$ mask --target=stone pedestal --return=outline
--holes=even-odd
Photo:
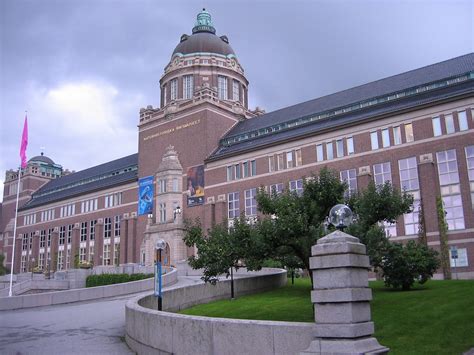
[[[368,286],[369,259],[366,253],[366,248],[358,239],[340,231],[336,231],[318,241],[317,245],[312,247],[312,256],[310,260],[310,266],[313,273],[313,290],[311,295],[312,301],[315,306],[315,338],[302,354],[385,354],[390,350],[380,344],[372,335],[375,327],[371,321],[370,304],[372,297],[371,290]]]

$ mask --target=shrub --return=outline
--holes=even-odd
[[[140,273],[138,274],[134,274],[130,275],[126,274],[111,274],[91,275],[86,278],[86,287],[91,287],[108,285],[128,282],[140,280],[154,277],[154,274],[144,274]]]
[[[396,288],[400,288],[404,290],[409,290],[417,280],[421,285],[430,279],[439,266],[438,253],[425,245],[419,244],[414,241],[410,241],[405,245],[398,243],[391,243],[387,247],[386,252],[382,260],[383,277],[386,286]]]

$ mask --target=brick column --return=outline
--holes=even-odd
[[[371,170],[370,166],[362,166],[364,167],[359,167],[358,172],[357,186],[358,190],[362,190],[366,188],[371,180]]]
[[[128,241],[128,223],[129,215],[130,214],[126,213],[122,216],[120,223],[120,229],[121,233],[120,238],[120,259],[119,263],[124,264],[128,262],[128,247],[127,249]]]
[[[22,250],[22,242],[23,234],[17,234],[16,236],[16,240],[13,241],[16,243],[15,248],[15,252],[14,263],[13,267],[14,273],[20,273],[21,258]]]
[[[53,272],[57,270],[57,260],[58,252],[59,232],[59,227],[55,227],[52,233],[51,240],[51,248],[50,246],[51,254],[51,259],[50,272]]]
[[[436,197],[440,194],[438,177],[433,158],[433,154],[430,153],[419,156],[418,171],[420,190],[420,194],[423,205],[425,219],[426,233],[434,232],[438,232],[438,223],[436,205]]]
[[[39,247],[40,231],[35,231],[33,238],[32,250],[31,259],[33,258],[35,259],[34,263],[30,263],[33,268],[37,266],[39,261]]]
[[[135,249],[136,238],[137,222],[137,218],[136,213],[132,213],[129,218],[128,223],[128,235],[127,252],[128,262],[133,262],[135,255],[136,247]]]
[[[75,265],[76,257],[79,258],[79,254],[80,236],[80,223],[75,223],[73,229],[72,233],[71,248],[71,262],[70,260],[71,269],[72,269],[79,267]]]
[[[95,226],[95,230],[94,251],[94,266],[100,266],[103,264],[102,261],[103,251],[104,229],[104,222],[103,218],[99,218]]]
[[[311,296],[312,301],[315,307],[315,338],[310,345],[302,354],[361,354],[365,353],[380,354],[388,353],[389,349],[380,345],[372,335],[374,331],[374,325],[371,321],[370,304],[372,297],[371,290],[368,286],[368,270],[370,266],[365,246],[360,243],[358,239],[340,231],[336,231],[318,240],[317,244],[312,247],[312,256],[310,260],[310,267],[313,272],[313,290]]]

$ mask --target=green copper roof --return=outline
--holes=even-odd
[[[197,20],[195,25],[193,29],[192,28],[192,33],[205,32],[209,32],[215,34],[216,31],[212,23],[211,15],[203,7],[203,9],[197,16]]]

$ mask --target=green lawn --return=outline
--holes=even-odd
[[[405,292],[385,289],[382,282],[370,282],[373,291],[372,314],[376,330],[375,335],[380,343],[390,348],[392,354],[460,354],[474,347],[474,281],[430,281],[424,285]],[[224,300],[196,306],[182,311],[183,314],[244,319],[273,320],[309,322],[313,321],[312,305],[310,301],[310,291],[311,287],[309,279],[297,279],[294,286],[290,284],[280,289],[259,294],[241,297],[233,301]]]

